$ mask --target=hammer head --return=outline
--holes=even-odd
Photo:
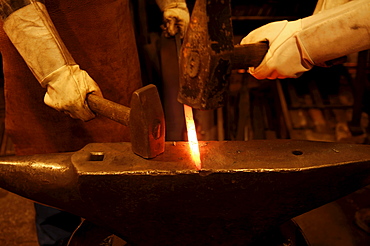
[[[224,98],[227,90],[228,82],[228,78],[231,73],[231,61],[233,49],[233,36],[231,18],[231,9],[229,0],[197,0],[193,10],[189,26],[181,48],[180,59],[180,85],[178,97],[179,102],[190,106],[197,109],[214,109],[223,106]]]
[[[148,85],[137,90],[133,93],[130,108],[131,106],[129,125],[130,129],[132,149],[135,154],[145,158],[153,158],[164,152],[165,144],[165,125],[163,109],[157,89],[154,85]]]

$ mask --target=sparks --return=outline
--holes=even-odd
[[[192,158],[194,162],[197,169],[200,170],[201,168],[201,164],[199,147],[196,132],[192,109],[191,107],[184,104],[184,110],[186,123],[188,139],[190,149]]]

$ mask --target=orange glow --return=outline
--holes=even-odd
[[[201,164],[199,147],[196,132],[192,109],[191,107],[184,104],[184,110],[186,123],[188,139],[190,149],[193,160],[197,169],[200,170],[201,168]]]

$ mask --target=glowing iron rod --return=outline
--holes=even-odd
[[[192,109],[191,107],[184,104],[184,110],[186,123],[188,139],[190,149],[192,158],[194,162],[197,169],[200,170],[201,168],[201,164],[199,147],[196,132]]]

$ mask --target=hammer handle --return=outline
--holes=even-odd
[[[88,94],[86,99],[89,107],[94,113],[101,115],[126,126],[130,125],[129,124],[130,113],[131,109],[130,108],[95,95],[93,94]]]
[[[246,69],[249,67],[257,67],[261,62],[266,54],[269,47],[268,43],[264,42],[249,44],[241,45],[235,45],[234,47],[234,51],[232,64],[232,68],[235,69]]]

